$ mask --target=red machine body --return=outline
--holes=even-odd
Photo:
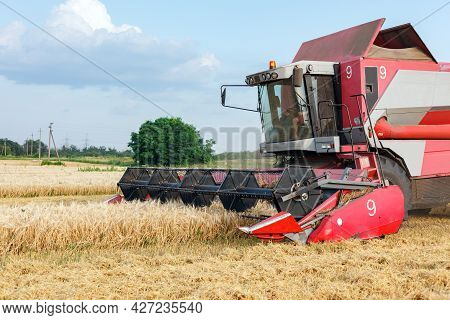
[[[398,232],[404,218],[403,194],[398,186],[379,188],[341,207],[338,206],[341,191],[337,192],[324,203],[302,219],[297,222],[289,213],[281,212],[251,227],[241,227],[240,230],[250,235],[263,240],[279,241],[285,238],[304,243],[315,243],[325,241],[338,241],[352,238],[369,239]]]
[[[331,212],[329,216],[324,217],[320,224],[309,236],[308,242],[333,241],[353,238],[368,239],[397,232],[403,220],[404,215],[403,194],[398,186],[390,186],[383,188],[379,188],[368,194],[355,200],[348,204]]]
[[[104,204],[117,204],[122,202],[123,200],[123,196],[119,195],[121,194],[117,194],[112,197],[104,201]]]

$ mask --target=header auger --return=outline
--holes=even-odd
[[[128,168],[118,184],[126,200],[181,201],[185,204],[200,207],[208,206],[217,198],[226,209],[258,221],[254,226],[239,228],[243,232],[261,239],[276,241],[288,239],[301,243],[339,240],[353,238],[369,239],[397,232],[402,222],[411,210],[424,210],[450,202],[450,63],[438,63],[410,24],[381,30],[384,19],[374,21],[303,43],[291,64],[277,67],[274,61],[270,62],[269,69],[246,76],[244,85],[222,85],[221,90],[222,106],[235,109],[258,112],[261,118],[265,141],[261,146],[261,152],[276,155],[277,168],[263,170]],[[227,90],[237,86],[256,88],[258,92],[257,108],[253,109],[227,105]],[[247,215],[246,211],[254,206],[257,201],[268,201],[277,209],[277,214]],[[120,201],[119,196],[109,202]]]

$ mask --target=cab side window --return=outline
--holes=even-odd
[[[336,100],[333,80],[333,76],[323,75],[305,75],[305,79],[307,87],[307,96],[309,104],[311,107],[311,115],[313,122],[313,128],[315,136],[319,137],[322,136],[333,136],[337,135],[335,113],[334,107],[329,103],[325,103],[325,101],[332,101],[334,104]]]

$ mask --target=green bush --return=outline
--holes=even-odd
[[[99,167],[80,167],[79,166],[78,171],[83,172],[112,172],[123,171],[123,169],[117,168],[113,166],[109,166],[105,168]]]
[[[50,165],[61,166],[65,166],[65,163],[59,160],[54,160],[56,161],[50,160],[42,160],[41,165],[41,166]]]

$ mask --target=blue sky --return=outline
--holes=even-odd
[[[302,42],[355,25],[382,17],[387,18],[384,28],[408,22],[416,23],[447,2],[445,1],[377,1],[375,5],[358,1],[245,1],[196,1],[116,1],[80,0],[3,1],[103,67],[131,85],[175,116],[179,116],[207,132],[226,127],[235,128],[233,134],[220,133],[217,137],[216,151],[248,149],[255,149],[261,138],[253,130],[244,140],[240,138],[243,128],[259,128],[259,117],[255,114],[219,108],[219,86],[223,83],[242,83],[245,75],[267,68],[268,60],[275,59],[280,64],[289,63]],[[122,149],[126,147],[131,132],[136,130],[144,120],[150,120],[166,115],[149,103],[114,81],[4,7],[0,5],[0,88],[2,95],[1,118],[9,121],[2,121],[0,136],[22,141],[41,128],[46,132],[49,121],[55,122],[55,134],[58,144],[68,143],[82,146],[87,133],[90,144],[112,146]],[[438,61],[450,61],[450,4],[417,25],[416,29]]]

